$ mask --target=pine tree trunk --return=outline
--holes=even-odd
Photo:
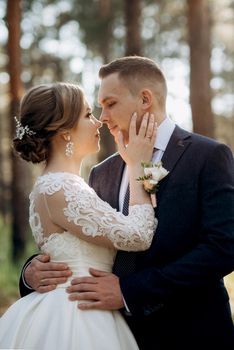
[[[208,1],[204,0],[187,0],[188,6],[188,27],[189,35],[190,57],[190,100],[192,112],[193,126],[194,132],[196,132],[210,137],[214,137],[214,119],[211,107],[211,96],[210,81],[211,77],[210,62],[211,49],[210,46],[210,38],[211,26],[210,21]]]
[[[23,253],[26,245],[26,235],[28,228],[28,189],[30,176],[29,175],[29,169],[28,165],[17,157],[11,152],[12,162],[12,171],[11,194],[12,226],[13,259],[16,261]],[[9,65],[8,69],[10,77],[10,114],[11,134],[11,138],[13,138],[15,134],[15,128],[14,115],[18,115],[19,102],[23,92],[23,85],[20,78],[21,70],[20,45],[20,32],[21,4],[20,0],[13,0],[15,1],[8,0],[7,9],[7,18],[9,33],[8,45]]]
[[[139,55],[139,57],[142,53],[141,37],[140,28],[140,21],[141,11],[140,0],[125,0],[125,12],[126,34],[126,56],[131,55]]]
[[[116,151],[115,143],[113,138],[105,124],[100,130],[101,140],[101,150],[98,154],[98,162],[100,162],[112,154]],[[103,63],[105,64],[109,62],[110,52],[110,42],[112,27],[112,21],[107,21],[107,25],[105,38],[104,39],[100,44],[100,50],[102,57]],[[100,17],[104,20],[109,17],[110,17],[111,11],[111,1],[109,0],[99,0],[99,5]]]
[[[5,204],[4,206],[5,201],[4,188],[5,187],[3,169],[3,145],[2,141],[3,137],[3,117],[4,116],[0,115],[0,199],[1,197],[0,204],[0,219],[4,218],[5,214]]]

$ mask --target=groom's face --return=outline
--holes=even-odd
[[[99,120],[107,125],[111,133],[116,139],[118,131],[121,130],[123,133],[124,138],[127,143],[128,139],[128,135],[129,125],[131,117],[134,112],[138,112],[139,108],[140,101],[139,96],[132,94],[129,90],[127,86],[123,81],[118,78],[118,73],[113,73],[102,79],[99,91],[98,97],[98,101],[102,108],[102,112]]]

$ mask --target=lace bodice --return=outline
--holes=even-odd
[[[108,203],[101,200],[92,188],[80,177],[74,174],[68,173],[49,173],[38,178],[34,187],[30,195],[30,223],[35,241],[45,253],[52,254],[57,259],[61,253],[68,252],[67,256],[73,258],[77,257],[77,253],[81,259],[80,247],[82,244],[82,251],[86,257],[92,255],[93,249],[97,252],[95,237],[104,237],[110,242],[109,251],[113,251],[113,248],[129,251],[134,251],[145,250],[150,246],[157,223],[152,206],[148,204],[140,205],[135,205],[129,208],[129,215],[125,216],[111,207]],[[64,229],[64,232],[51,232],[45,236],[45,228],[41,222],[41,215],[40,210],[36,209],[38,200],[40,201],[42,196],[46,200],[42,202],[47,208],[48,220],[51,220]],[[105,248],[99,246],[98,249],[100,256],[100,261]],[[108,260],[113,260],[113,253],[110,253]]]

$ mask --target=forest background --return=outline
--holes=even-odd
[[[18,289],[19,272],[25,259],[37,250],[28,225],[28,196],[34,180],[41,170],[41,166],[32,166],[18,159],[12,151],[11,143],[15,133],[14,115],[18,115],[19,101],[25,91],[36,84],[63,81],[79,83],[84,89],[97,117],[101,113],[97,104],[98,70],[101,65],[115,58],[127,55],[142,55],[154,59],[162,68],[167,79],[169,92],[167,104],[168,115],[181,127],[216,139],[226,144],[234,151],[234,48],[233,44],[234,30],[234,0],[228,0],[53,0],[0,0],[0,315],[15,299],[19,298]],[[102,140],[99,154],[88,158],[83,165],[82,174],[86,180],[91,167],[115,151],[115,144],[104,126],[101,131]],[[224,279],[231,298],[231,305],[234,314],[234,272]]]

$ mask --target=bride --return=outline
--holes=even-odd
[[[125,216],[100,199],[80,176],[81,163],[84,157],[99,150],[99,130],[101,123],[94,117],[81,89],[77,85],[60,83],[49,85],[40,85],[29,90],[21,101],[20,120],[16,120],[16,137],[14,141],[14,148],[24,160],[34,163],[45,162],[44,172],[37,179],[30,195],[30,203],[29,220],[34,238],[41,252],[50,255],[53,262],[66,262],[75,277],[89,275],[89,267],[111,272],[117,249],[129,251],[145,250],[149,248],[157,224],[149,196],[136,178],[143,175],[140,163],[151,159],[156,133],[156,127],[153,116],[145,115],[137,133],[136,122],[137,117],[134,113],[130,123],[129,145],[125,147],[121,132],[119,132],[118,147],[120,155],[128,165],[130,177],[130,200],[129,215]],[[34,292],[15,302],[0,319],[0,348],[54,350],[110,350],[134,350],[138,348],[133,336],[119,311],[91,310],[84,312],[78,308],[77,302],[69,302],[66,290],[70,280],[50,292],[42,294]]]

